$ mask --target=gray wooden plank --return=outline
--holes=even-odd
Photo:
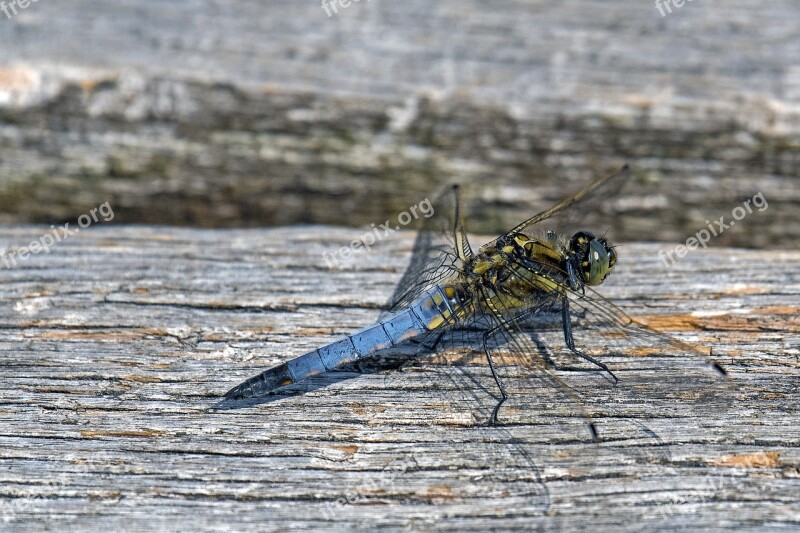
[[[333,340],[374,320],[407,262],[413,235],[401,232],[338,267],[326,268],[321,254],[348,243],[361,232],[326,226],[248,230],[201,230],[148,226],[96,225],[11,269],[0,269],[0,352],[0,518],[9,530],[58,529],[333,529],[576,529],[589,522],[599,529],[669,531],[683,526],[694,529],[790,530],[800,522],[797,493],[800,459],[798,412],[798,267],[800,252],[715,248],[692,253],[666,270],[657,257],[664,244],[624,244],[620,264],[601,291],[630,311],[686,340],[710,345],[731,374],[733,386],[724,408],[693,399],[689,379],[699,376],[689,361],[617,356],[605,358],[622,380],[616,388],[585,372],[560,372],[597,411],[602,442],[593,444],[573,403],[511,368],[505,376],[513,393],[500,428],[483,426],[494,403],[488,370],[478,363],[468,368],[478,381],[465,389],[458,370],[425,362],[405,370],[352,375],[306,394],[238,410],[209,409],[229,387],[266,367]],[[25,245],[46,227],[0,227],[0,238],[12,246]]]

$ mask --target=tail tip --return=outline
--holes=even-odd
[[[237,401],[246,399],[249,395],[245,393],[245,389],[241,384],[229,390],[224,396],[224,400],[229,401]]]

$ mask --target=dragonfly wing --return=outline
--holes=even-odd
[[[576,231],[605,224],[609,218],[608,209],[613,200],[619,197],[620,192],[630,179],[630,171],[627,164],[614,172],[601,176],[585,186],[577,192],[563,199],[551,207],[531,217],[510,230],[507,234],[518,233],[528,234],[534,226],[547,220],[547,228],[570,235]]]
[[[532,356],[521,350],[510,350],[508,364],[538,368],[543,360],[552,368],[569,371],[557,373],[562,380],[590,394],[598,406],[603,405],[604,416],[623,417],[630,421],[642,417],[642,409],[655,419],[671,416],[683,417],[681,407],[688,404],[704,415],[717,416],[729,407],[735,392],[720,366],[707,355],[707,351],[688,342],[656,330],[642,321],[633,319],[622,309],[587,287],[585,293],[575,292],[561,286],[563,296],[569,299],[569,317],[575,348],[583,354],[607,365],[618,379],[618,383],[611,382],[604,371],[591,362],[570,351],[566,346],[564,327],[560,311],[562,302],[537,302],[517,325],[532,340],[538,352]]]
[[[408,306],[422,293],[461,272],[464,261],[473,254],[464,227],[460,199],[460,189],[457,184],[449,187],[439,195],[433,203],[434,214],[425,220],[416,237],[409,265],[389,301],[387,313],[398,311]]]
[[[731,385],[722,366],[710,356],[707,347],[692,343],[700,339],[691,334],[683,340],[657,330],[647,324],[648,319],[639,320],[632,318],[621,308],[587,286],[585,294],[569,292],[570,306],[575,312],[572,317],[572,329],[576,344],[582,343],[586,345],[585,351],[615,359],[619,368],[634,366],[636,361],[650,361],[645,365],[665,374],[673,372],[685,383],[678,388],[686,392],[692,390],[701,395],[704,389],[711,393],[719,393],[723,399],[729,396]]]
[[[550,504],[550,495],[536,462],[538,455],[529,449],[537,449],[537,442],[531,442],[529,429],[524,426],[503,426],[485,427],[496,401],[497,390],[488,373],[481,347],[483,335],[490,325],[479,317],[474,317],[467,322],[456,325],[453,319],[442,326],[443,330],[435,330],[409,351],[418,357],[403,357],[404,363],[396,371],[384,373],[384,389],[391,390],[401,387],[402,394],[413,389],[418,404],[425,405],[419,416],[434,425],[460,426],[464,432],[463,439],[471,445],[459,449],[467,464],[473,464],[486,474],[471,477],[470,483],[475,497],[484,500],[499,496],[505,502],[518,502],[519,510],[532,509],[539,513],[547,511]],[[501,493],[497,495],[495,482],[510,474],[514,483],[505,484]],[[547,442],[547,435],[537,431],[538,443]],[[557,428],[549,428],[549,432],[562,438]]]

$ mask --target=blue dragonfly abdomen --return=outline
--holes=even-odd
[[[225,396],[226,400],[240,400],[265,394],[302,381],[309,377],[337,369],[344,365],[372,355],[406,341],[420,337],[434,330],[446,327],[454,322],[455,316],[459,314],[459,301],[456,295],[457,291],[451,286],[436,286],[420,295],[409,307],[355,333],[267,370],[247,380],[229,391]]]

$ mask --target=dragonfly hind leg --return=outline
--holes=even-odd
[[[498,424],[497,416],[500,408],[507,399],[507,394],[505,388],[496,371],[492,357],[488,347],[488,339],[492,337],[500,328],[495,328],[483,334],[483,344],[484,350],[492,375],[501,394],[501,398],[494,408],[490,420],[489,425],[493,426]]]
[[[568,298],[564,298],[562,301],[562,319],[565,342],[568,348],[572,353],[585,360],[597,366],[602,371],[606,372],[616,385],[619,380],[615,375],[605,364],[582,352],[575,347],[571,324]]]

